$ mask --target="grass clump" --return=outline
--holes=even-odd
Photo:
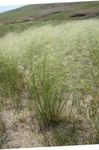
[[[56,63],[59,63],[54,61],[53,59],[54,63],[55,66],[52,66],[52,65],[49,58],[51,57],[46,56],[46,58],[45,56],[37,67],[33,69],[31,76],[31,82],[30,84],[31,88],[30,92],[31,96],[31,99],[36,107],[37,115],[41,125],[43,124],[44,126],[48,128],[48,127],[53,126],[58,123],[60,122],[60,120],[59,115],[64,112],[65,106],[65,105],[69,96],[68,87],[65,86],[62,78],[62,74],[61,76],[60,71],[57,67],[57,64],[55,64]]]
[[[13,106],[17,108],[18,109],[21,105],[21,98],[23,87],[23,83],[24,85],[23,80],[22,73],[19,71],[18,66],[18,61],[17,57],[15,60],[14,56],[12,59],[12,55],[11,55],[6,52],[2,53],[2,52],[1,50],[0,63],[0,69],[1,67],[0,72],[0,93],[1,99],[3,104],[7,102],[3,102],[4,100],[7,101],[9,99],[13,100],[12,101]]]

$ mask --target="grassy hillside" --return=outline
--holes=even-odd
[[[24,21],[22,22],[29,20],[29,19],[32,20],[32,19],[35,20],[40,18],[49,16],[50,14],[59,13],[59,15],[62,11],[64,14],[64,18],[61,19],[71,18],[69,17],[75,13],[82,12],[82,13],[85,12],[87,17],[88,17],[88,12],[93,14],[94,15],[98,12],[99,14],[99,2],[84,2],[82,3],[65,3],[57,4],[59,3],[55,4],[44,4],[28,5],[18,9],[3,13],[0,16],[0,22],[3,23],[7,23],[12,22],[12,23],[16,22],[20,22]],[[60,15],[58,18],[54,17],[54,19],[60,19]],[[66,13],[66,17],[65,15]],[[90,18],[90,15],[89,16]]]
[[[73,3],[49,4],[27,5],[23,7],[0,14],[0,36],[2,36],[6,34],[8,32],[20,32],[28,28],[28,27],[37,25],[38,26],[43,26],[41,25],[50,22],[52,22],[52,24],[59,24],[59,22],[64,21],[78,20],[92,18],[99,18],[99,2],[83,2],[81,3]]]
[[[36,134],[39,134],[40,139],[42,139],[42,135],[46,136],[44,140],[45,144],[43,142],[43,146],[47,145],[59,145],[88,144],[99,143],[99,37],[99,22],[96,18],[91,20],[74,21],[68,22],[64,22],[58,25],[52,26],[52,24],[46,24],[40,27],[36,27],[28,29],[28,30],[18,34],[16,33],[10,33],[0,39],[0,98],[2,99],[4,107],[6,104],[6,110],[2,105],[2,109],[5,109],[6,118],[3,110],[4,119],[5,123],[10,121],[7,119],[12,116],[14,110],[18,111],[21,109],[21,114],[24,107],[30,110],[31,114],[29,118],[25,118],[28,119],[33,118],[33,122],[29,121],[30,126],[34,127],[34,130],[30,131]],[[14,122],[10,122],[11,127],[7,128],[6,129],[9,134],[8,137],[17,133],[20,136],[15,136],[13,142],[13,135],[11,140],[6,141],[5,147],[8,148],[7,144],[13,147],[19,146],[20,147],[24,147],[24,144],[22,145],[21,141],[24,140],[28,141],[27,136],[25,136],[19,141],[19,137],[21,137],[23,133],[19,132],[19,129],[26,133],[26,129],[28,125],[24,119],[16,116],[15,117],[16,113],[14,113]],[[36,138],[36,135],[32,134],[32,140]],[[18,125],[16,129],[11,128],[16,125]],[[31,148],[36,144],[32,142]],[[27,130],[30,130],[29,126]],[[28,144],[27,147],[31,147]],[[21,129],[20,128],[21,124],[22,125]],[[38,142],[40,142],[37,138]]]

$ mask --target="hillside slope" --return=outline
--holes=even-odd
[[[61,19],[73,19],[84,18],[99,17],[99,2],[83,2],[81,3],[65,3],[47,4],[36,4],[26,5],[17,9],[13,10],[3,13],[0,14],[0,23],[3,24],[15,23],[19,22],[23,22],[39,20],[46,20],[50,19],[54,20]]]

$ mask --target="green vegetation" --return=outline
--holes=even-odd
[[[99,2],[85,2],[79,3],[80,2],[76,3],[64,3],[58,4],[60,3],[52,4],[48,4],[44,5],[44,4],[31,5],[27,5],[21,8],[20,8],[10,11],[3,13],[0,14],[0,19],[2,22],[9,21],[7,22],[17,21],[21,19],[24,19],[28,17],[33,17],[35,18],[40,17],[44,17],[42,16],[53,14],[54,12],[58,12],[58,10],[60,14],[62,12],[69,13],[68,16],[69,17],[70,17],[69,14],[72,14],[78,11],[85,10],[89,10],[94,11],[93,10],[98,8],[99,6]]]
[[[41,24],[38,22],[32,23],[34,22],[27,22],[25,23],[21,23],[9,24],[5,24],[0,26],[0,37],[4,36],[5,35],[10,32],[14,32],[19,33],[23,31],[32,26],[32,27],[35,26],[33,27],[38,26],[42,26],[40,25],[45,23],[42,22]]]
[[[22,33],[20,32],[24,31],[29,28],[34,28],[35,30],[36,27],[40,27],[46,24],[49,24],[50,23],[54,26],[61,23],[61,22],[57,20],[58,21],[52,21],[48,20],[44,21],[42,20],[38,20],[40,21],[30,22],[32,21],[28,22],[29,21],[21,23],[9,24],[0,25],[0,37],[2,37],[8,33],[12,32],[13,34],[13,32],[18,33]],[[62,21],[63,23],[63,20]]]
[[[5,35],[6,33],[11,32],[21,32],[25,30],[30,27],[41,26],[49,22],[52,24],[58,24],[64,21],[69,21],[86,19],[91,18],[99,18],[99,12],[98,8],[99,6],[99,2],[84,2],[80,3],[73,3],[49,4],[43,5],[45,4],[33,5],[27,5],[17,9],[3,13],[0,14],[0,37]],[[79,16],[79,13],[84,14],[83,16]],[[74,15],[76,17],[71,17]]]
[[[24,101],[25,95],[28,99],[27,103],[28,103],[27,107],[36,112],[36,118],[38,121],[39,127],[44,131],[45,127],[48,132],[52,127],[53,131],[54,141],[56,138],[56,145],[81,144],[86,144],[99,143],[98,135],[99,131],[99,110],[98,112],[99,104],[99,37],[99,21],[95,19],[90,20],[76,21],[65,22],[58,24],[54,25],[50,22],[37,27],[35,26],[19,34],[17,33],[10,33],[0,39],[0,98],[11,101],[16,110],[24,106]],[[64,125],[67,128],[64,132]],[[67,120],[69,117],[69,123]],[[89,134],[86,136],[84,135]]]

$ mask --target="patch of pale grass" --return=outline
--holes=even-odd
[[[72,116],[71,109],[77,110],[77,114],[83,114],[86,119],[90,118],[95,126],[97,132],[99,132],[97,124],[99,122],[98,113],[98,104],[96,98],[99,92],[99,29],[99,20],[84,20],[82,21],[74,21],[66,23],[62,23],[59,25],[54,26],[50,24],[45,25],[41,27],[33,29],[32,28],[19,34],[11,33],[0,39],[0,93],[3,96],[12,98],[13,102],[17,109],[23,104],[22,98],[26,98],[24,93],[26,93],[28,101],[32,108],[36,110],[36,114],[39,122],[39,125],[43,124],[49,126],[55,125],[60,122],[59,117],[61,113],[66,112],[66,109],[69,109]],[[89,97],[89,106],[85,100],[88,96],[92,98],[92,101]],[[67,101],[71,101],[71,107],[67,108]],[[86,113],[83,112],[86,110]]]

